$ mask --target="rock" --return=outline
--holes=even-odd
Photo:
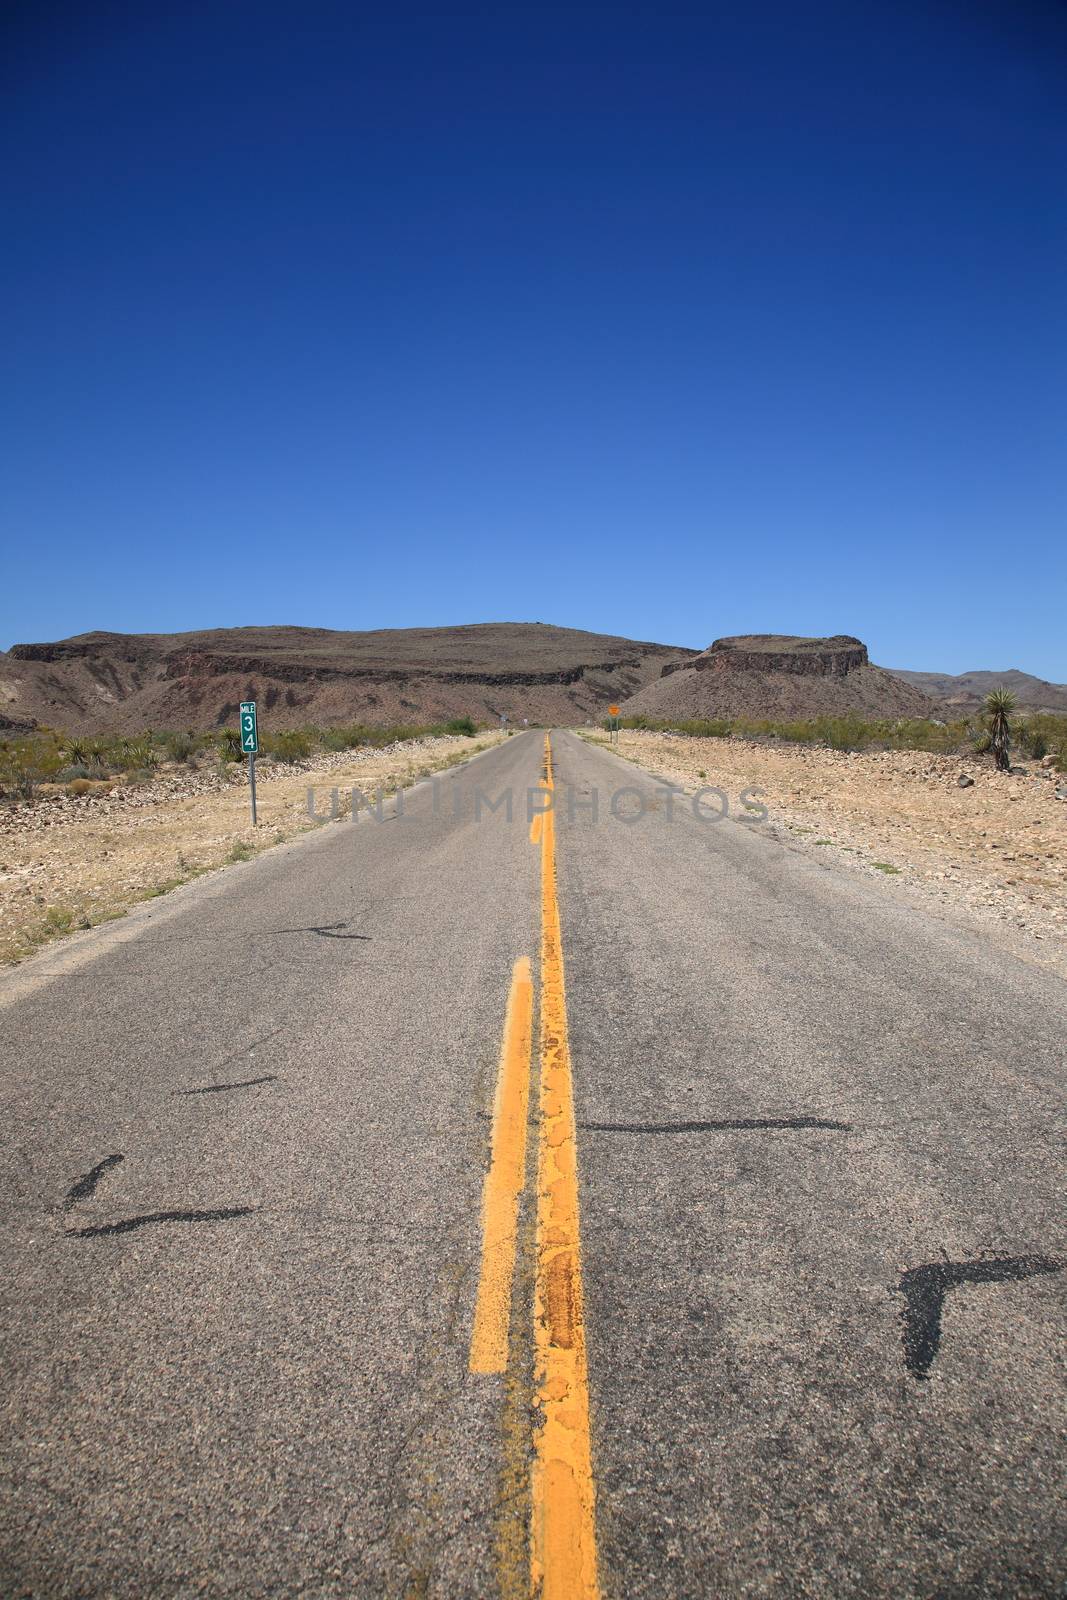
[[[1055,794],[1055,799],[1062,801],[1067,801],[1067,784],[1060,783],[1056,785]]]
[[[959,788],[965,788],[974,786],[974,778],[965,773],[961,773],[957,780]]]

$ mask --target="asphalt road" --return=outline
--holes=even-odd
[[[529,1593],[527,1537],[543,1409],[531,1306],[548,1304],[536,1196],[545,1158],[536,1038],[505,1371],[471,1371],[472,1328],[484,1248],[482,1184],[496,1148],[502,1035],[514,963],[528,956],[540,1015],[545,853],[528,828],[527,791],[542,805],[542,733],[530,731],[406,796],[403,816],[336,823],[49,951],[0,981],[3,1432],[0,1444],[0,1592],[5,1596],[515,1596]],[[576,1326],[584,1331],[598,1592],[605,1596],[1062,1596],[1067,1575],[1063,1481],[1067,1253],[1061,1145],[1067,993],[1062,983],[871,884],[794,851],[761,822],[699,820],[659,782],[569,733],[554,733],[555,866],[573,1084],[581,1242]],[[515,805],[474,818],[474,788]]]

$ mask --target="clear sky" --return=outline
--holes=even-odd
[[[761,4],[422,7],[393,3],[10,3],[2,21],[4,395],[0,401],[0,646],[96,629],[166,631],[251,622],[358,628],[528,618],[698,647],[735,632],[858,633],[882,664],[953,671],[1014,666],[1067,681],[1067,9],[1056,0],[766,0]]]

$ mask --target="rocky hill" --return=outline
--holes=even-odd
[[[935,702],[941,715],[958,717],[967,716],[980,709],[985,696],[994,688],[1005,687],[1015,694],[1021,709],[1067,714],[1067,685],[1051,683],[1016,669],[999,672],[982,670],[955,675],[896,669],[896,675],[922,690]]]
[[[841,635],[823,639],[776,635],[750,635],[718,639],[706,650],[687,661],[666,663],[659,679],[635,692],[621,707],[624,716],[643,714],[653,719],[738,718],[790,720],[853,713],[869,718],[929,716],[931,701],[920,689],[870,662],[865,645],[854,637]]]
[[[89,633],[52,643],[18,644],[0,655],[0,729],[50,725],[73,733],[130,733],[149,728],[204,730],[236,722],[239,701],[255,698],[267,725],[276,729],[312,724],[437,722],[456,717],[573,724],[599,717],[612,699],[621,701],[658,676],[663,668],[691,660],[696,651],[534,623],[495,623],[452,627],[348,632],[286,626],[237,628],[178,634]]]

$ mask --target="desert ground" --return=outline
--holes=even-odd
[[[767,825],[794,846],[892,881],[902,893],[937,902],[946,912],[979,919],[1007,938],[1015,952],[1067,975],[1067,781],[1039,762],[1023,763],[1010,774],[996,772],[989,758],[946,756],[907,751],[850,753],[792,744],[770,744],[735,738],[697,738],[663,732],[621,730],[618,754],[693,792],[706,783],[727,793],[732,815],[746,815],[740,793],[753,788],[768,811]],[[608,736],[597,732],[585,736],[604,743]]]

